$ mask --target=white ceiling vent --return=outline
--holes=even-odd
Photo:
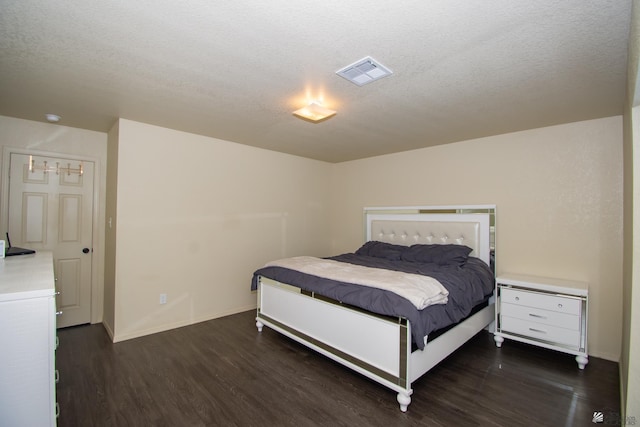
[[[362,86],[391,74],[392,74],[392,71],[369,56],[362,59],[337,71],[338,72],[335,73],[359,86]]]

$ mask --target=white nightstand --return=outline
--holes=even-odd
[[[582,282],[512,274],[503,274],[496,278],[497,293],[495,343],[500,348],[505,338],[511,339],[575,355],[579,368],[583,370],[588,362],[587,343],[588,285]]]

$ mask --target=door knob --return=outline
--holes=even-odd
[[[90,249],[85,247],[85,248],[82,249],[82,252],[86,254],[90,252]]]

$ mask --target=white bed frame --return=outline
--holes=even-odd
[[[412,383],[484,328],[491,327],[494,320],[494,297],[489,305],[430,342],[425,336],[426,348],[412,352],[411,326],[406,319],[377,315],[292,286],[261,277],[258,282],[258,306],[256,324],[259,332],[265,325],[371,379],[397,392],[397,398],[401,411],[405,412],[411,401]],[[418,243],[439,244],[450,243],[467,245],[473,249],[472,255],[490,263],[493,227],[490,216],[495,214],[495,205],[474,206],[365,208],[366,239],[406,245]]]

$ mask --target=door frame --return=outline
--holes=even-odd
[[[9,171],[11,154],[17,154],[50,157],[60,157],[77,161],[94,162],[94,167],[92,227],[92,245],[93,253],[91,265],[91,313],[90,318],[92,324],[102,322],[103,312],[103,283],[100,279],[99,270],[104,256],[100,239],[101,232],[100,225],[100,198],[101,168],[100,159],[92,156],[77,155],[63,152],[46,151],[23,148],[4,146],[2,160],[2,175],[0,179],[2,183],[0,203],[0,231],[4,237],[8,226],[9,198]]]

